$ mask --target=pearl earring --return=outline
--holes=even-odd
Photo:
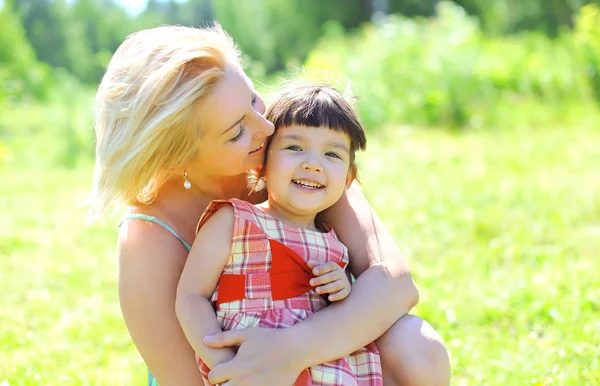
[[[187,178],[187,171],[184,171],[183,177],[184,179],[184,184],[183,184],[185,189],[189,189],[191,188],[191,184],[189,180]]]

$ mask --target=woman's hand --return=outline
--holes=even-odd
[[[319,295],[330,294],[327,298],[330,302],[342,300],[350,294],[351,288],[350,282],[345,270],[341,266],[334,262],[319,264],[313,260],[309,260],[307,264],[316,277],[310,280],[310,285],[317,288],[315,290]]]
[[[245,328],[247,329],[226,331],[218,334],[205,337],[203,342],[208,346],[215,348],[220,348],[232,346],[240,346],[236,357],[229,361],[215,366],[209,373],[210,384],[219,384],[229,386],[238,386],[279,385],[284,386],[293,385],[303,369],[300,359],[300,353],[294,351],[294,345],[290,344],[289,340],[285,341],[281,330],[262,328]]]

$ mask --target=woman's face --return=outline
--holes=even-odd
[[[203,101],[198,110],[202,135],[199,146],[198,156],[189,170],[190,174],[197,172],[207,173],[215,178],[239,175],[249,169],[255,169],[263,163],[267,139],[274,132],[274,125],[264,118],[265,106],[264,102],[254,90],[250,81],[241,70],[230,68],[220,82],[216,84],[212,92]]]

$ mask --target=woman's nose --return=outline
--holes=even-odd
[[[265,134],[266,136],[270,136],[274,133],[275,127],[274,129],[274,124],[272,123],[268,120],[263,117],[264,123],[264,128]]]
[[[263,114],[257,114],[257,120],[253,136],[256,138],[262,138],[271,136],[274,132],[274,126],[271,122],[264,118]]]

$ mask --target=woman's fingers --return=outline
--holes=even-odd
[[[209,380],[212,385],[225,384],[229,384],[229,380],[236,374],[233,374],[235,367],[232,363],[233,360],[215,366],[211,370],[208,375]]]
[[[232,346],[240,346],[247,338],[247,332],[244,328],[240,330],[234,330],[226,331],[212,335],[206,336],[204,337],[203,342],[208,346],[214,348],[220,348]]]

